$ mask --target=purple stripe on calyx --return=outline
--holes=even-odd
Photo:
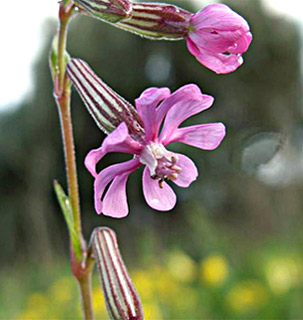
[[[90,113],[99,126],[105,133],[109,133],[115,129],[120,123],[125,122],[132,137],[137,140],[141,141],[144,137],[144,132],[143,123],[136,110],[130,103],[116,93],[99,78],[97,76],[85,62],[79,59],[71,59],[67,66],[67,72],[72,82],[78,91]]]
[[[93,96],[88,92],[88,90],[81,80],[76,75],[72,69],[68,69],[68,73],[71,80],[73,84],[77,90],[85,104],[89,112],[92,116],[97,124],[100,128],[102,130],[107,134],[114,130],[117,125],[117,122],[114,117],[110,117],[112,116],[106,112],[102,108],[95,100]],[[98,114],[97,112],[95,108],[95,106],[98,110]],[[96,107],[99,106],[99,108]]]
[[[129,276],[119,251],[116,236],[113,230],[105,227],[101,228],[96,228],[92,234],[91,243],[95,259],[96,259],[99,272],[108,310],[112,318],[118,320],[128,320],[132,319],[143,320],[144,318],[142,306],[139,298]]]
[[[87,107],[88,111],[91,113],[99,127],[101,127],[103,131],[103,127],[105,127],[111,131],[115,128],[114,127],[112,123],[110,128],[107,124],[105,124],[103,120],[93,107],[95,104],[93,103],[94,99],[92,99],[87,95],[87,91],[85,87],[80,85],[79,85],[78,81],[79,81],[77,77],[73,78],[73,83],[75,87],[79,93],[82,99]],[[103,111],[99,112],[103,115]],[[107,118],[109,118],[107,114],[106,113]],[[72,74],[72,71],[69,73]]]
[[[89,16],[106,21],[110,23],[116,23],[116,22],[130,17],[131,12],[132,8],[132,4],[131,1],[125,0],[112,0],[108,1],[94,0],[75,0],[76,5],[77,5],[81,12]]]
[[[192,13],[173,5],[157,3],[158,4],[144,3],[133,3],[131,18],[119,22],[118,26],[122,28],[149,38],[178,40],[186,37],[188,33],[188,29],[190,18],[192,17]]]

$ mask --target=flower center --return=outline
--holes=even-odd
[[[182,170],[177,164],[178,160],[178,156],[174,153],[169,151],[160,143],[151,143],[146,145],[139,157],[139,161],[144,164],[149,168],[152,179],[159,181],[159,187],[163,189],[163,181],[168,180],[175,180],[178,178],[178,174],[180,174]]]

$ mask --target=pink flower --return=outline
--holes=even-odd
[[[221,123],[211,123],[179,128],[180,124],[190,117],[211,107],[214,100],[211,96],[202,94],[199,88],[192,83],[183,87],[171,94],[169,88],[150,88],[144,91],[135,102],[136,108],[144,126],[144,135],[131,134],[125,122],[120,123],[118,127],[105,138],[100,148],[90,151],[85,160],[86,167],[95,178],[94,188],[95,194],[95,208],[98,214],[102,213],[108,216],[119,218],[125,217],[128,213],[128,208],[126,192],[126,185],[129,175],[139,167],[144,166],[143,177],[143,192],[148,205],[154,209],[161,211],[171,210],[176,204],[176,195],[166,181],[170,180],[180,187],[188,187],[198,176],[197,168],[191,159],[184,155],[172,152],[165,148],[170,144],[177,141],[206,150],[212,150],[218,147],[225,135],[225,126]],[[98,173],[95,166],[109,152],[122,152],[134,155],[133,159],[107,167]],[[159,135],[160,128],[164,120],[163,126]],[[108,184],[109,188],[105,191]]]
[[[196,57],[199,62],[216,73],[221,74],[229,73],[235,71],[243,62],[242,54],[247,50],[252,40],[252,35],[250,31],[249,26],[245,19],[232,10],[228,6],[221,4],[213,4],[206,7],[201,11],[195,14],[190,18],[189,27],[189,32],[187,36],[187,45],[190,52]]]

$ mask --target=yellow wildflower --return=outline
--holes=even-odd
[[[265,272],[267,280],[273,292],[277,294],[281,294],[287,291],[291,288],[298,284],[303,274],[300,275],[300,266],[296,259],[289,257],[281,257],[279,258],[275,258],[268,262],[265,268]]]
[[[153,298],[154,292],[154,287],[153,280],[150,274],[144,271],[140,270],[135,270],[135,271],[131,273],[133,282],[134,283],[140,297],[144,300],[148,300]]]
[[[170,273],[174,278],[181,282],[188,283],[188,282],[192,282],[196,278],[197,272],[197,268],[195,262],[187,255],[181,251],[175,251],[171,253],[170,253],[168,257],[168,259],[167,266]]]
[[[144,306],[144,312],[145,320],[160,320],[164,319],[162,317],[161,311],[159,307],[156,303],[144,303],[143,308]]]
[[[223,284],[228,276],[228,265],[226,260],[223,256],[217,255],[211,255],[201,262],[201,280],[211,286],[219,286]]]
[[[226,298],[227,299],[227,303],[232,310],[238,313],[242,313],[253,310],[258,309],[264,305],[268,299],[268,295],[266,290],[264,286],[259,282],[255,280],[250,280],[248,281],[243,281],[239,283],[230,290]]]
[[[53,303],[57,305],[60,304],[60,305],[64,305],[75,297],[77,292],[77,288],[76,283],[72,277],[63,277],[53,283],[49,290],[49,297],[52,302]]]
[[[49,307],[47,298],[42,294],[40,293],[33,293],[29,297],[28,296],[26,309],[18,316],[18,319],[35,320],[39,320],[48,316],[48,308]]]
[[[101,287],[96,287],[98,288],[94,288],[92,293],[93,297],[93,305],[96,319],[107,319],[107,314],[105,302],[102,290],[101,291]]]

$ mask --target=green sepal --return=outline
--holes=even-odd
[[[101,1],[95,0],[92,1],[88,0],[74,0],[75,4],[80,10],[80,12],[97,19],[114,24],[120,21],[129,19],[131,16],[131,11],[132,5],[131,1],[125,0],[99,0]]]
[[[98,18],[106,22],[112,23],[114,24],[126,19],[129,19],[130,16],[123,17],[123,16],[116,15],[105,13],[98,13],[100,12],[93,14],[93,17]]]
[[[75,230],[74,225],[74,221],[72,207],[69,198],[65,193],[63,189],[60,184],[56,181],[54,181],[54,187],[56,195],[62,211],[70,236],[71,242],[74,252],[75,256],[78,261],[81,261],[82,257],[82,250],[81,245],[80,238],[76,231]]]

